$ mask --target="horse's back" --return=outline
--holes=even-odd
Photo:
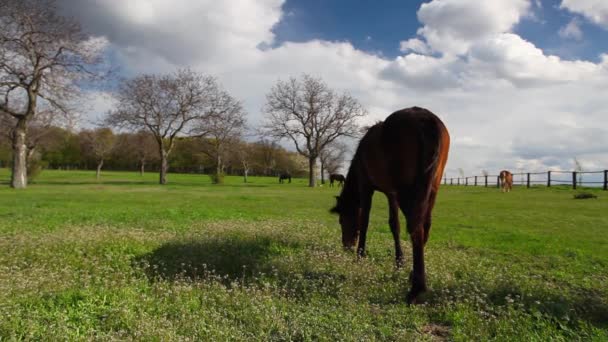
[[[449,147],[449,135],[445,126],[435,114],[423,108],[415,107],[394,112],[382,123],[372,127],[361,141],[360,148],[361,157],[368,177],[374,187],[383,192],[395,192],[403,188],[429,185],[438,186],[447,160],[447,154]],[[425,178],[433,170],[435,174]]]

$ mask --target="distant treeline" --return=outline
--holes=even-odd
[[[160,165],[158,145],[153,136],[149,132],[126,133],[115,133],[107,128],[74,132],[58,127],[48,127],[31,131],[28,143],[28,162],[34,173],[44,169],[74,169],[95,170],[100,164],[99,158],[103,155],[103,170],[146,171],[158,172]],[[288,172],[297,178],[307,176],[307,160],[296,153],[288,151],[274,142],[262,139],[254,142],[247,142],[236,138],[221,153],[221,161],[223,173],[229,175],[244,175],[245,171],[250,175],[276,176],[280,173]],[[213,143],[206,138],[183,137],[177,140],[169,159],[170,171],[181,173],[214,173],[217,169],[217,151],[213,149]],[[11,144],[8,136],[0,136],[0,167],[10,167],[12,159]],[[107,149],[105,153],[100,153],[100,148]]]

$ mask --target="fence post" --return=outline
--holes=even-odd
[[[608,190],[608,170],[604,170],[604,180],[603,189],[604,191]]]
[[[527,188],[530,188],[530,173],[527,173]]]
[[[468,178],[470,177],[465,177],[465,186],[468,186]]]
[[[460,185],[460,177],[458,177],[457,180],[457,185]]]
[[[477,186],[477,180],[478,176],[475,176],[474,185]]]
[[[453,178],[450,178],[450,185],[453,185]]]
[[[497,188],[500,188],[500,176],[497,176]]]
[[[488,176],[487,175],[483,176],[485,177],[485,186],[487,189],[488,185]]]
[[[547,187],[551,187],[551,171],[548,171],[547,174]]]
[[[577,183],[576,179],[577,173],[578,172],[574,171],[572,173],[572,183],[573,189],[577,189]]]

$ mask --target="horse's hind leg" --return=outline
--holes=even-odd
[[[399,268],[403,266],[404,262],[404,258],[403,251],[401,246],[400,237],[399,209],[399,203],[396,194],[387,194],[389,209],[389,224],[394,239],[395,249],[396,264]]]
[[[407,228],[412,242],[413,252],[413,269],[410,275],[412,286],[410,291],[407,296],[407,302],[414,305],[418,296],[427,290],[426,283],[424,252],[425,243],[428,238],[428,231],[430,228],[430,206],[426,205],[418,205],[419,201],[413,201],[401,206],[401,208],[405,215],[407,220]]]
[[[413,269],[411,277],[412,286],[410,291],[407,296],[407,302],[410,304],[414,304],[419,294],[420,294],[427,290],[426,281],[424,255],[425,235],[424,230],[419,224],[410,235],[413,247]]]

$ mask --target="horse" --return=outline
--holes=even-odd
[[[500,180],[501,190],[503,192],[509,192],[512,190],[513,180],[513,174],[510,172],[506,170],[502,170],[499,176]]]
[[[336,197],[336,206],[329,211],[338,214],[342,233],[342,242],[345,249],[352,250],[357,244],[357,257],[366,257],[366,239],[373,193],[378,190],[387,196],[389,207],[389,222],[395,245],[397,267],[403,267],[404,258],[400,240],[399,208],[407,219],[407,228],[413,247],[413,269],[410,274],[411,288],[407,296],[408,305],[416,303],[417,297],[427,290],[424,259],[424,248],[429,236],[431,225],[431,215],[447,160],[450,141],[450,137],[446,127],[438,117],[427,109],[413,107],[394,112],[383,121],[370,128],[360,141],[350,166],[341,194]]]
[[[344,175],[340,174],[330,174],[329,177],[330,183],[330,187],[333,187],[334,185],[334,181],[336,181],[338,182],[338,186],[343,186],[345,179]]]
[[[279,183],[282,184],[284,183],[284,180],[288,180],[290,184],[291,182],[291,178],[292,178],[290,174],[288,173],[283,173],[279,175]]]

